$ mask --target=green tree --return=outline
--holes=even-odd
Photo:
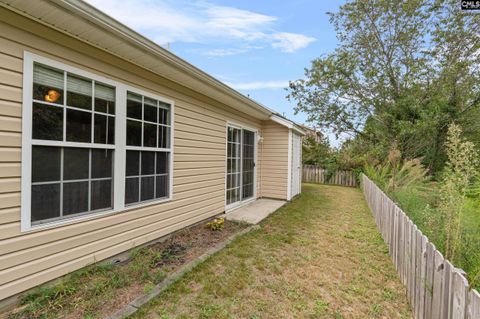
[[[303,139],[302,155],[303,159],[302,160],[304,164],[313,165],[324,167],[331,164],[334,160],[334,153],[330,146],[329,142],[327,138],[323,136],[318,140],[313,136],[308,136]]]
[[[480,56],[479,52],[480,38],[477,33],[480,27],[480,15],[462,13],[458,8],[458,1],[451,0],[443,1],[412,0],[404,1],[381,0],[353,0],[341,6],[338,12],[329,14],[340,43],[334,52],[314,60],[309,68],[305,70],[305,78],[290,82],[288,98],[296,103],[295,110],[307,113],[308,119],[320,128],[331,130],[338,135],[347,135],[351,136],[350,148],[362,149],[366,157],[378,156],[377,160],[384,161],[394,141],[405,158],[422,158],[425,165],[433,172],[440,171],[446,159],[444,145],[448,124],[455,120],[471,120],[471,114],[478,114],[480,103]]]

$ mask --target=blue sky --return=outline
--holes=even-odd
[[[168,43],[171,51],[186,60],[234,88],[291,119],[301,123],[305,121],[305,114],[294,115],[293,104],[285,98],[288,81],[302,78],[304,68],[309,66],[311,60],[332,51],[338,42],[326,12],[337,11],[341,1],[298,0],[294,1],[253,0],[239,1],[217,0],[204,1],[164,0],[87,0],[91,4],[164,47]]]

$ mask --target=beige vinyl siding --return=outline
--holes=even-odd
[[[2,32],[0,36],[0,300],[66,274],[93,262],[104,259],[224,211],[225,205],[225,150],[227,121],[240,124],[261,130],[261,122],[205,96],[194,92],[79,41],[21,17],[4,9],[0,9],[0,28]],[[175,101],[174,134],[173,201],[143,207],[45,230],[24,233],[20,233],[20,186],[22,83],[23,55],[24,50],[32,52],[139,88]],[[29,30],[22,30],[4,22],[6,21]]]
[[[288,172],[288,138],[289,132],[288,128],[272,121],[263,121],[262,130],[263,141],[259,148],[263,149],[262,150],[261,177],[261,193],[262,197],[281,199],[286,200],[287,198]]]

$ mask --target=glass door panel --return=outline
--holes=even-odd
[[[240,201],[241,185],[241,129],[236,128],[232,127],[228,127],[227,148],[227,178],[226,193],[227,205]]]
[[[255,153],[255,133],[247,130],[243,130],[242,151],[242,200],[248,199],[254,196],[254,181]]]

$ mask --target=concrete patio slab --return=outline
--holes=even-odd
[[[269,199],[260,199],[248,204],[240,207],[232,211],[225,213],[225,219],[240,222],[246,222],[250,224],[257,224],[286,203],[286,201]]]

